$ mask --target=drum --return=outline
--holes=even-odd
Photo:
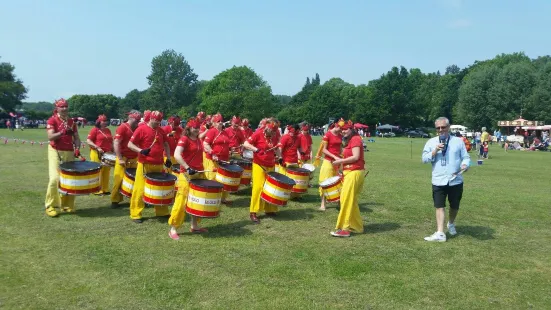
[[[216,181],[224,185],[224,190],[228,192],[234,192],[238,191],[240,183],[242,172],[243,174],[244,169],[237,165],[233,164],[220,164],[217,171],[215,178]]]
[[[340,194],[342,187],[341,177],[339,176],[334,176],[325,180],[319,184],[322,189],[322,192],[327,202],[339,202],[340,200]]]
[[[125,196],[131,199],[134,182],[135,180],[136,168],[126,168],[125,173],[119,192],[124,196]]]
[[[186,207],[186,213],[197,217],[214,218],[218,217],[224,185],[215,181],[199,179],[193,179],[189,181],[189,192]]]
[[[236,160],[235,163],[241,167],[242,169],[243,167],[243,172],[241,176],[240,183],[241,185],[248,186],[250,185],[252,176],[252,161],[244,159],[240,160]]]
[[[285,206],[290,198],[290,194],[292,190],[296,183],[288,177],[282,174],[275,172],[268,172],[266,175],[266,181],[265,181],[261,195],[261,199],[269,203],[280,206]]]
[[[116,163],[116,154],[112,152],[107,152],[102,154],[101,161],[102,165],[112,167],[114,167]]]
[[[173,164],[170,169],[171,174],[177,177],[178,179],[180,172],[180,164]],[[175,192],[179,191],[178,190],[178,182],[176,182],[175,185]]]
[[[294,167],[289,167],[285,170],[287,171],[287,176],[292,179],[295,183],[295,184],[292,189],[293,194],[294,193],[303,193],[307,192],[309,183],[310,175],[310,171],[306,169],[302,168]]]
[[[302,168],[309,170],[307,171],[310,171],[310,179],[309,177],[310,181],[312,179],[314,175],[315,167],[314,165],[310,164],[306,163],[308,164],[304,164],[303,163]]]
[[[253,160],[253,156],[254,156],[252,151],[250,150],[244,149],[242,155],[243,159],[248,159],[252,161]]]
[[[143,201],[148,204],[160,206],[169,205],[173,204],[175,194],[174,189],[177,178],[172,174],[162,172],[146,173],[145,176],[145,183]]]
[[[101,189],[100,184],[100,172],[101,166],[98,162],[84,161],[73,161],[60,164],[59,169],[59,178],[58,189],[61,194],[68,195],[88,195],[97,192]]]

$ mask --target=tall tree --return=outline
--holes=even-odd
[[[22,81],[16,77],[14,73],[15,67],[9,63],[3,61],[0,65],[0,107],[6,111],[13,111],[17,106],[22,104],[22,100],[26,98],[27,90]]]
[[[98,115],[105,114],[109,118],[118,118],[118,106],[120,98],[110,94],[104,95],[74,95],[68,99],[70,115],[74,117],[83,117],[90,121],[92,121],[96,119]]]
[[[173,50],[164,50],[162,54],[153,58],[151,65],[151,74],[147,77],[150,87],[144,98],[149,109],[158,109],[168,114],[175,113],[182,107],[191,105],[194,102],[196,89],[197,76],[182,54],[177,53]]]

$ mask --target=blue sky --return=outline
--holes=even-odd
[[[252,68],[270,84],[274,94],[293,95],[302,88],[306,77],[319,72],[322,82],[338,76],[351,84],[362,84],[379,77],[393,66],[417,67],[424,72],[444,71],[447,65],[456,64],[463,68],[478,60],[489,59],[498,54],[524,51],[530,58],[550,54],[551,0],[503,1],[487,0],[424,0],[350,1],[228,0],[164,0],[160,1],[130,0],[17,0],[0,0],[0,61],[9,62],[16,66],[16,74],[29,89],[27,101],[52,101],[56,98],[80,94],[110,93],[121,97],[133,89],[145,89],[152,58],[166,49],[172,49],[184,55],[200,79],[209,79],[234,65],[246,65]]]

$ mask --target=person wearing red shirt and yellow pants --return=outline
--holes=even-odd
[[[63,162],[73,161],[75,157],[80,157],[80,140],[76,124],[72,119],[68,117],[68,103],[62,98],[55,101],[53,115],[48,119],[46,127],[49,142],[48,151],[49,180],[45,200],[45,211],[48,216],[55,217],[58,215],[56,208],[60,208],[66,212],[75,212],[75,196],[67,195],[61,195],[58,190],[59,176],[59,165]]]
[[[223,118],[221,114],[217,114],[212,117],[212,126],[208,131],[203,142],[203,148],[206,155],[203,165],[205,169],[211,171],[219,168],[218,161],[223,161],[228,162],[230,157],[230,152],[229,145],[230,139],[227,134],[223,129]],[[230,205],[232,202],[227,199],[228,195],[228,192],[224,191],[222,197],[222,203]],[[206,176],[208,180],[215,180],[216,176],[216,172],[206,172]]]
[[[164,160],[169,157],[173,163],[174,161],[175,163],[174,152],[179,141],[182,135],[183,129],[180,125],[181,125],[181,120],[178,116],[174,115],[168,119],[168,125],[161,128],[166,132],[166,140],[169,146],[170,151],[170,155],[164,154]]]
[[[340,125],[344,138],[343,158],[334,160],[333,165],[337,166],[342,165],[344,177],[340,201],[341,208],[339,214],[336,226],[336,230],[330,234],[337,237],[349,237],[351,232],[358,233],[363,233],[364,227],[358,203],[363,186],[365,177],[364,173],[365,165],[362,139],[353,127],[353,123],[349,120],[342,125]]]
[[[111,192],[111,208],[117,208],[123,200],[123,195],[119,192],[124,178],[125,172],[127,168],[136,168],[137,164],[137,159],[138,153],[128,148],[128,143],[133,134],[136,129],[141,118],[141,113],[135,110],[128,113],[128,118],[127,122],[123,123],[117,128],[114,140],[114,149],[116,156],[116,161],[114,169],[114,175],[113,186]]]
[[[206,179],[205,172],[197,172],[203,170],[203,157],[202,159],[203,147],[201,142],[198,137],[200,125],[200,121],[196,119],[190,119],[187,123],[183,135],[177,145],[174,156],[176,160],[180,165],[180,172],[178,180],[178,189],[174,203],[168,223],[171,227],[168,236],[174,240],[179,240],[179,236],[176,230],[183,224],[185,217],[185,212],[189,191],[189,180],[196,179]],[[190,231],[193,233],[203,233],[208,231],[207,229],[198,227],[198,223],[200,222],[200,218],[192,216],[191,227]]]
[[[325,156],[319,172],[319,182],[320,184],[327,179],[338,175],[338,169],[331,163],[335,160],[339,159],[340,157],[342,140],[340,123],[344,125],[344,121],[340,120],[339,123],[334,123],[330,126],[328,131],[324,136],[321,143],[322,152]],[[326,210],[325,204],[326,202],[321,187],[320,187],[319,191],[321,198],[321,205],[319,210],[324,211]]]
[[[102,114],[98,116],[94,127],[89,133],[87,139],[87,143],[90,147],[90,161],[100,163],[101,165],[101,159],[104,153],[113,151],[113,139],[112,134],[108,126],[107,116]],[[100,182],[101,188],[99,192],[95,193],[95,195],[109,195],[109,180],[111,167],[103,165],[102,164],[100,174]]]
[[[289,125],[286,127],[287,133],[282,136],[280,141],[278,145],[282,157],[278,160],[279,166],[279,173],[285,175],[287,174],[286,169],[288,167],[298,167],[298,154],[299,140],[296,134],[298,131],[298,126]]]
[[[245,140],[242,132],[239,127],[241,121],[238,116],[233,116],[231,122],[231,126],[225,129],[224,130],[229,138],[229,142],[230,154],[232,158],[241,158],[241,147]]]
[[[308,124],[303,124],[301,127],[301,131],[298,137],[299,141],[300,164],[302,165],[303,164],[310,163],[312,156],[312,144],[313,144],[311,135],[309,133],[309,129],[310,129]]]
[[[241,130],[244,137],[245,141],[253,134],[253,130],[249,127],[249,120],[246,118],[244,118],[241,123],[241,125],[240,130]]]
[[[275,216],[278,210],[277,206],[266,202],[260,198],[266,178],[266,173],[274,170],[276,156],[280,158],[280,152],[277,146],[278,140],[275,130],[277,130],[276,123],[268,119],[264,125],[262,130],[258,130],[250,137],[245,141],[244,146],[247,149],[253,151],[253,157],[252,178],[255,182],[252,182],[252,191],[250,205],[250,219],[256,224],[261,223],[257,216],[259,212],[265,211],[266,216]]]
[[[168,154],[169,150],[168,144],[165,140],[165,132],[159,126],[164,114],[158,111],[153,111],[150,115],[148,125],[139,126],[134,132],[127,146],[132,150],[139,153],[138,160],[130,205],[130,218],[136,223],[143,223],[142,212],[144,208],[144,204],[143,200],[145,183],[145,174],[156,172],[163,172],[163,151]],[[169,216],[168,206],[155,206],[155,216]],[[172,163],[168,157],[165,162],[165,167],[170,168]]]

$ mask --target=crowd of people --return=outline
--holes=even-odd
[[[280,121],[272,117],[262,119],[254,131],[247,120],[234,116],[226,122],[221,114],[207,115],[200,111],[196,117],[188,119],[183,129],[179,116],[168,117],[168,125],[160,126],[163,116],[161,111],[146,111],[142,113],[133,110],[128,112],[127,120],[118,126],[114,135],[108,127],[108,118],[104,115],[99,115],[86,140],[90,150],[89,161],[101,163],[107,153],[115,153],[113,183],[109,188],[111,166],[102,164],[100,174],[100,189],[95,195],[110,196],[112,208],[117,208],[124,199],[120,192],[126,169],[135,168],[134,182],[130,200],[130,219],[135,223],[143,223],[142,212],[145,206],[144,195],[146,175],[152,173],[168,173],[174,164],[179,165],[177,189],[171,211],[167,205],[154,205],[156,217],[166,217],[169,227],[168,236],[175,240],[179,239],[178,229],[184,224],[190,181],[199,179],[215,181],[219,166],[230,162],[234,158],[241,158],[245,152],[252,152],[252,189],[249,217],[253,224],[260,224],[261,212],[267,217],[277,217],[279,206],[260,198],[268,174],[275,170],[284,175],[287,169],[302,167],[307,164],[321,165],[319,184],[334,176],[340,177],[342,184],[339,214],[335,230],[330,233],[337,237],[348,237],[351,233],[362,233],[364,229],[358,203],[359,196],[363,188],[365,165],[362,139],[351,122],[341,119],[331,124],[320,145],[317,154],[313,155],[309,124],[305,122],[281,127]],[[61,212],[75,212],[75,196],[61,194],[57,187],[60,176],[59,168],[62,163],[72,161],[81,156],[80,151],[81,144],[77,124],[68,115],[68,103],[62,98],[55,102],[55,108],[52,117],[47,121],[49,176],[45,205],[46,215],[55,217]],[[190,231],[194,233],[206,233],[207,229],[199,226],[200,218],[192,216]],[[228,191],[223,191],[221,204],[232,205]],[[320,210],[325,210],[327,203],[320,189]]]

